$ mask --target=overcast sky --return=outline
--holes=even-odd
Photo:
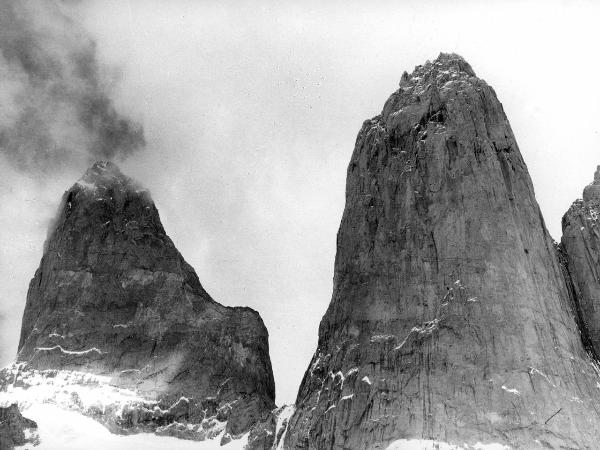
[[[600,29],[597,25],[600,9],[590,1],[487,2],[463,1],[345,2],[205,2],[197,0],[106,0],[70,1],[61,8],[95,40],[100,75],[106,78],[111,101],[119,112],[143,126],[146,146],[119,164],[124,172],[145,184],[152,193],[167,231],[212,297],[225,305],[247,305],[259,311],[268,328],[278,404],[293,402],[304,371],[316,346],[318,325],[331,297],[336,234],[344,206],[345,173],[361,123],[380,112],[387,97],[397,88],[402,72],[437,56],[440,51],[461,53],[478,75],[493,86],[505,109],[530,172],[548,228],[555,239],[559,239],[562,214],[590,181],[600,160],[600,96],[598,89]],[[47,227],[63,192],[83,173],[87,162],[80,158],[63,161],[54,171],[32,172],[16,168],[3,153],[0,157],[0,314],[6,318],[0,329],[2,364],[14,358],[28,283],[39,263]],[[3,98],[11,93],[0,85]]]

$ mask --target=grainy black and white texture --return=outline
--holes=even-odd
[[[561,243],[562,249],[566,256],[568,266],[571,276],[576,299],[580,313],[579,318],[592,350],[597,358],[600,353],[600,203],[600,167],[598,167],[593,182],[583,190],[583,199],[576,200],[565,214],[562,221],[563,233]]]
[[[199,423],[212,415],[227,423],[227,432],[234,437],[246,432],[274,408],[275,389],[269,356],[268,333],[258,313],[250,308],[221,306],[207,294],[194,271],[184,260],[165,231],[149,192],[127,177],[113,163],[99,162],[65,193],[46,245],[40,266],[30,284],[22,325],[18,361],[27,364],[27,369],[74,370],[109,376],[113,385],[135,390],[149,400],[159,401],[163,410],[178,404],[177,413],[158,420],[150,414],[145,422],[143,413],[132,412],[132,421],[122,421],[122,427],[145,430],[182,418],[191,423]],[[182,396],[186,398],[184,407],[179,403]]]
[[[600,394],[596,365],[584,347],[576,319],[578,313],[535,198],[532,182],[508,121],[493,89],[476,75],[467,62],[455,53],[442,55],[402,76],[399,89],[389,97],[381,114],[363,123],[347,172],[346,205],[338,234],[333,297],[320,325],[318,347],[306,371],[285,441],[289,449],[375,449],[399,439],[430,439],[458,444],[499,443],[515,448],[594,448],[598,441]]]
[[[22,416],[16,403],[4,407],[0,407],[0,449],[5,450],[11,450],[18,446],[23,449],[25,444],[37,445],[39,442],[36,431],[38,425],[33,421]]]
[[[0,119],[0,151],[12,165],[22,171],[38,173],[56,171],[66,164],[78,167],[82,162],[125,157],[143,148],[145,140],[142,126],[117,111],[110,95],[110,80],[103,71],[97,57],[96,42],[84,29],[61,10],[61,2],[22,0],[3,0],[0,4],[0,75],[2,79],[3,109]]]
[[[600,341],[596,310],[600,301],[598,281],[600,172],[563,218],[563,242],[557,246],[547,232],[526,167],[507,118],[494,90],[457,54],[441,54],[438,58],[402,75],[399,88],[386,102],[381,114],[363,123],[347,172],[346,205],[338,233],[333,298],[319,328],[318,347],[303,377],[295,407],[275,409],[275,389],[269,356],[268,333],[258,313],[248,308],[227,308],[212,300],[165,232],[150,194],[108,162],[97,163],[65,194],[47,240],[41,264],[30,285],[17,357],[27,370],[75,370],[109,376],[114,385],[135,390],[159,405],[160,414],[152,411],[152,403],[127,411],[125,416],[95,417],[116,432],[156,431],[188,439],[215,438],[209,433],[191,433],[186,425],[212,419],[227,422],[223,443],[249,432],[248,449],[381,449],[398,440],[421,439],[459,444],[493,443],[515,448],[595,448],[600,420],[600,381],[597,357]]]

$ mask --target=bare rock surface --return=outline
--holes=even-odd
[[[33,421],[22,416],[20,412],[17,404],[12,404],[5,407],[0,407],[0,449],[5,450],[10,450],[18,446],[23,446],[27,444],[37,445],[38,443],[36,432],[37,424]]]
[[[582,322],[585,336],[589,338],[594,353],[600,356],[600,166],[595,174],[594,182],[584,189],[583,200],[576,200],[571,207],[563,217],[562,223],[563,233],[561,241],[561,246],[564,251],[567,266],[574,288],[574,296],[578,307],[580,321]]]
[[[597,449],[600,424],[600,382],[596,361],[586,353],[575,318],[577,311],[552,239],[548,234],[534,194],[532,183],[505,113],[493,89],[477,76],[467,62],[456,54],[444,54],[402,76],[399,89],[387,100],[381,114],[363,123],[347,172],[346,205],[338,234],[332,302],[320,324],[318,346],[299,389],[296,408],[285,435],[285,449],[383,449],[394,442],[433,441],[464,445],[495,444],[511,448]]]
[[[135,182],[122,174],[113,163],[97,163],[65,193],[57,217],[46,242],[41,264],[30,284],[23,319],[17,362],[26,363],[23,371],[75,371],[108,377],[112,385],[135,391],[149,402],[123,411],[118,423],[121,429],[141,430],[161,428],[164,434],[177,434],[179,423],[185,430],[188,423],[203,424],[210,418],[226,423],[226,433],[232,437],[239,436],[265,418],[274,407],[274,384],[268,349],[268,333],[258,313],[247,307],[225,307],[214,301],[203,288],[195,272],[185,261],[165,232],[150,194]]]
[[[589,185],[585,187],[583,194],[583,198],[584,202],[600,202],[600,166],[598,166],[594,176],[594,181]]]

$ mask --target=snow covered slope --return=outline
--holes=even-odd
[[[82,372],[49,370],[42,371],[26,369],[23,364],[14,364],[0,371],[0,406],[8,406],[16,403],[24,416],[35,421],[38,425],[39,444],[36,449],[62,450],[67,449],[183,449],[192,448],[201,450],[214,448],[243,449],[248,441],[248,434],[231,441],[225,430],[227,422],[219,420],[216,416],[205,416],[200,422],[192,423],[180,417],[177,421],[166,420],[165,415],[174,415],[178,405],[188,401],[184,397],[170,410],[161,409],[157,402],[148,401],[133,391],[110,385],[108,378]],[[132,420],[142,415],[149,415],[158,425],[153,432],[144,432],[143,428],[130,428]],[[29,444],[20,448],[33,448]],[[141,432],[136,434],[127,434],[133,431]],[[186,439],[175,438],[175,434]],[[220,448],[221,443],[227,444]]]

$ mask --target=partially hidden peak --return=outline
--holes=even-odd
[[[600,166],[598,166],[594,176],[594,181],[584,189],[583,198],[584,202],[595,201],[600,201]]]
[[[82,188],[92,189],[101,188],[116,188],[123,189],[128,188],[141,189],[140,184],[123,174],[115,163],[108,161],[100,161],[93,164],[83,175],[77,182],[74,187],[78,186]]]

